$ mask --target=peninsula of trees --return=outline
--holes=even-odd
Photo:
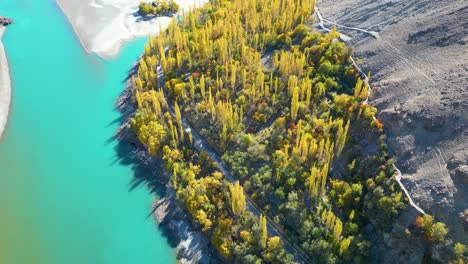
[[[178,23],[174,20],[168,29],[156,37],[150,37],[132,80],[132,98],[137,110],[130,122],[131,129],[148,152],[164,163],[179,200],[226,260],[244,263],[292,263],[293,257],[280,237],[270,237],[267,231],[267,219],[271,219],[290,244],[298,247],[309,259],[319,263],[334,263],[346,261],[365,262],[369,253],[369,234],[383,234],[405,204],[405,199],[394,178],[393,160],[389,156],[381,123],[373,118],[377,110],[364,102],[368,96],[368,85],[360,79],[350,60],[353,50],[340,41],[336,30],[323,34],[310,29],[316,0],[213,0],[201,8],[190,12]],[[201,135],[230,168],[238,181],[234,183],[227,181],[207,152],[197,150],[191,131],[184,128],[184,120]],[[245,206],[248,196],[262,212],[258,218]]]
[[[140,2],[138,11],[141,15],[146,16],[171,16],[179,11],[179,5],[173,0],[157,0],[149,3],[147,2]]]

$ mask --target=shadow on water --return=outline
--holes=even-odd
[[[117,124],[123,124],[124,120],[125,120],[123,115],[120,116],[112,121],[108,123],[107,127],[113,126]],[[110,138],[110,139],[105,142],[111,142],[116,139],[114,138]],[[117,110],[119,109],[114,109]]]
[[[124,90],[116,101],[114,111],[121,113],[118,117],[108,123],[107,127],[116,125],[116,124],[120,125],[124,124],[127,120],[128,116],[124,114],[122,109],[128,104],[128,100],[126,100],[128,97],[128,90]],[[128,85],[128,83],[131,79],[133,75],[135,75],[138,68],[138,63],[134,63],[132,67],[128,72],[127,76],[121,82]],[[105,145],[107,145],[115,141],[116,141],[120,142],[119,138],[116,137],[118,136],[115,136],[111,137],[107,140],[106,141]],[[119,161],[120,157],[121,156],[117,156]],[[118,134],[120,131],[115,132]],[[137,61],[141,58],[139,57]]]
[[[156,161],[156,158],[147,156],[140,146],[133,133],[127,128],[117,130],[115,135],[107,140],[106,145],[115,141],[118,142],[114,148],[116,153],[116,158],[113,163],[118,163],[124,166],[131,167],[133,174],[131,179],[129,179],[129,192],[141,187],[147,187],[150,193],[158,197],[165,198],[169,196],[167,186],[169,178],[163,174],[164,170],[161,164]],[[181,241],[175,233],[180,233],[176,225],[170,221],[175,219],[182,209],[176,203],[172,198],[168,208],[168,215],[162,223],[159,223],[159,229],[162,233],[163,237],[165,237],[170,247],[175,248]],[[116,107],[116,110],[121,112],[119,117],[111,122],[111,124],[117,123],[122,124],[126,122],[128,117],[128,107],[126,113],[123,112],[121,107]],[[152,212],[148,212],[148,217],[153,218],[155,207]],[[129,73],[135,72],[135,66]],[[124,91],[121,98],[125,96],[126,91]]]
[[[133,176],[129,184],[129,192],[143,185],[148,187],[149,191],[159,197],[164,197],[166,194],[166,188],[167,180],[162,173],[162,168],[160,168],[153,158],[143,156],[143,151],[137,149],[138,147],[136,143],[132,142],[126,139],[131,136],[127,136],[124,138],[119,140],[116,136],[109,141],[117,140],[117,145],[114,147],[117,154],[117,159],[113,162],[117,162],[122,165],[131,167],[133,172]]]
[[[183,241],[189,244],[184,246],[185,249],[206,250],[205,254],[210,258],[210,263],[219,263],[220,255],[210,247],[211,242],[209,238],[203,237],[199,239],[193,239],[187,240],[191,233],[199,233],[199,227],[193,223],[182,205],[177,201],[175,191],[167,187],[170,179],[165,169],[160,157],[155,157],[147,155],[134,133],[125,125],[128,121],[135,111],[135,100],[128,89],[125,89],[116,101],[116,111],[120,112],[119,117],[112,121],[112,124],[118,123],[122,124],[113,137],[107,140],[107,144],[116,141],[115,150],[116,154],[116,158],[113,162],[132,168],[133,177],[129,178],[129,192],[141,187],[147,187],[149,191],[157,197],[162,198],[153,207],[153,211],[148,213],[148,217],[155,221],[155,211],[158,205],[164,206],[164,214],[162,222],[158,223],[159,229],[165,239],[170,247],[175,248]],[[133,75],[136,74],[139,59],[128,72],[128,76],[122,81],[128,85]],[[183,250],[180,254],[184,254]]]
[[[151,193],[158,197],[166,197],[167,193],[167,186],[168,180],[163,174],[163,168],[156,162],[154,158],[148,158],[144,156],[142,151],[138,149],[137,143],[133,142],[132,135],[128,135],[122,138],[115,137],[109,140],[117,140],[117,145],[114,147],[118,158],[113,162],[118,162],[122,165],[132,167],[133,176],[129,182],[129,191],[132,191],[139,187],[146,186]],[[178,237],[173,234],[176,232],[176,227],[169,222],[173,217],[168,216],[166,221],[159,223],[159,228],[171,248],[176,248],[180,241]],[[173,214],[179,208],[171,208],[169,214]],[[154,210],[149,212],[147,217],[153,218]],[[171,204],[172,207],[177,205]]]
[[[131,79],[134,74],[135,74],[137,70],[139,65],[138,63],[141,57],[142,56],[139,56],[137,62],[135,62],[131,69],[128,72],[128,74],[123,81],[125,83]]]

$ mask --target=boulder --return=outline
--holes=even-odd
[[[0,15],[0,25],[7,26],[13,23],[13,20],[9,19],[10,18],[2,17]]]

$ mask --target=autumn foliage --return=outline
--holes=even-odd
[[[310,258],[320,263],[335,263],[342,259],[365,262],[368,246],[363,230],[365,224],[371,223],[376,229],[383,229],[404,205],[401,199],[401,194],[391,178],[393,172],[384,150],[371,157],[363,156],[357,143],[363,131],[374,133],[382,128],[380,122],[372,121],[377,109],[363,102],[369,94],[369,86],[357,77],[349,58],[353,50],[338,40],[340,35],[335,28],[327,33],[316,32],[310,27],[316,0],[216,0],[186,14],[181,21],[175,21],[157,37],[150,37],[132,80],[133,99],[138,109],[130,123],[140,143],[147,147],[149,153],[161,158],[171,175],[171,181],[177,192],[177,196],[202,231],[209,235],[214,246],[223,257],[237,263],[292,263],[292,257],[283,250],[283,241],[278,237],[268,237],[267,217],[276,223],[293,242]],[[187,120],[223,158],[239,181],[229,184],[204,151],[199,152],[194,148],[192,134],[184,130],[183,120]],[[247,195],[261,208],[263,214],[257,220],[246,206]],[[173,115],[168,109],[173,106]]]

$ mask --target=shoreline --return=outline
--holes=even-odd
[[[10,110],[11,98],[11,80],[9,66],[8,61],[4,47],[2,41],[2,37],[7,27],[0,25],[0,140],[1,140],[7,124]]]
[[[165,170],[160,158],[148,155],[144,146],[130,133],[127,125],[131,116],[135,113],[136,109],[132,103],[131,80],[131,76],[137,73],[132,66],[132,70],[129,74],[129,78],[126,82],[126,86],[115,102],[116,110],[120,112],[123,120],[119,128],[117,129],[115,137],[119,144],[129,144],[135,153],[131,159],[132,163],[142,167],[149,171],[149,175],[138,179],[150,186],[150,189],[156,190],[158,198],[153,202],[151,216],[156,224],[162,232],[176,252],[176,259],[178,263],[187,264],[201,263],[202,264],[217,263],[222,261],[216,250],[212,246],[209,238],[197,228],[188,213],[179,203],[176,197],[176,190],[174,190],[169,181],[170,176]],[[127,158],[127,153],[122,153]],[[156,172],[162,172],[156,176]],[[139,65],[137,60],[135,65]]]
[[[83,36],[81,36],[74,23],[72,23],[66,14],[64,8],[61,3],[60,0],[56,0],[55,2],[57,6],[65,17],[65,18],[68,23],[72,28],[78,39],[82,47],[85,51],[87,53],[91,53],[92,51],[88,49],[88,48],[83,41]]]
[[[124,44],[142,37],[159,34],[159,29],[166,29],[174,17],[159,17],[146,21],[140,21],[139,17],[133,15],[138,8],[139,1],[129,0],[85,0],[81,2],[70,0],[55,0],[56,4],[73,30],[86,53],[94,53],[100,57],[107,60],[116,58]],[[153,205],[152,217],[173,246],[177,254],[177,260],[181,263],[210,263],[211,258],[216,260],[217,256],[210,244],[210,240],[196,228],[184,209],[179,206],[175,196],[175,192],[168,183],[162,181],[158,182],[156,187],[165,189],[164,194],[159,194],[159,198]],[[116,101],[116,108],[123,116],[123,122],[116,132],[116,138],[119,143],[124,145],[129,144],[134,150],[133,162],[151,171],[151,176],[155,177],[154,173],[161,170],[156,159],[147,155],[142,145],[129,133],[126,127],[129,118],[136,110],[131,103],[130,82],[126,81],[126,86]],[[196,2],[192,0],[176,0],[183,12],[188,10],[194,6],[201,6],[209,0],[200,0]],[[146,182],[151,185],[155,182]]]
[[[146,37],[149,35],[155,36],[159,34],[159,28],[166,29],[174,17],[158,17],[148,20],[144,20],[134,14],[138,9],[138,5],[139,1],[129,0],[85,0],[81,2],[70,0],[55,0],[56,5],[62,12],[78,38],[84,50],[88,53],[94,53],[100,57],[106,59],[114,59],[119,55],[120,51],[124,44],[136,39]],[[181,12],[186,11],[194,6],[200,6],[207,2],[207,0],[200,0],[198,4],[191,0],[175,0],[181,8]]]

